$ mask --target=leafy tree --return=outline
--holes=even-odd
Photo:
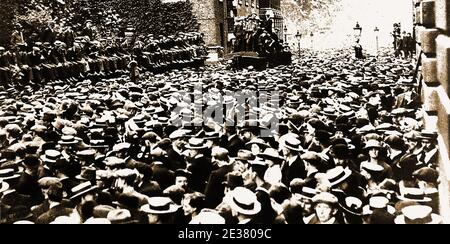
[[[0,45],[3,46],[9,46],[11,38],[11,35],[14,28],[14,24],[15,22],[14,18],[17,11],[18,7],[16,0],[0,0],[2,1],[0,11]]]

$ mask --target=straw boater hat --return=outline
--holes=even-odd
[[[43,162],[54,163],[61,157],[61,153],[59,151],[53,150],[46,150],[44,155],[43,155],[40,157]]]
[[[204,209],[200,214],[193,218],[191,222],[188,224],[205,224],[222,225],[226,223],[224,218],[216,211],[214,210],[210,210]]]
[[[0,193],[2,193],[8,190],[9,188],[9,184],[5,182],[1,179],[0,180]]]
[[[73,145],[78,144],[78,142],[74,136],[64,135],[66,136],[62,136],[60,141],[58,143],[61,145]]]
[[[397,224],[442,224],[443,220],[442,217],[436,214],[432,213],[432,208],[428,206],[418,205],[412,205],[414,206],[409,206],[402,209],[402,215],[398,216],[395,220],[396,225]]]
[[[363,203],[359,198],[353,197],[346,197],[345,199],[345,203],[342,204],[340,203],[341,208],[346,212],[353,215],[357,216],[361,216],[363,212]]]
[[[262,153],[258,154],[258,157],[265,159],[272,160],[278,162],[283,161],[284,159],[279,153],[278,151],[272,148],[268,148]]]
[[[374,212],[373,211],[378,209],[385,210],[389,213],[391,214],[395,214],[395,210],[396,211],[394,207],[389,205],[389,199],[383,196],[374,196],[369,199],[369,204],[363,207],[363,215],[370,215]]]
[[[206,146],[204,139],[196,138],[191,138],[188,145],[186,145],[186,149],[197,150],[203,149],[207,148],[207,144]]]
[[[431,198],[427,197],[426,198],[426,194],[424,190],[417,188],[404,188],[401,193],[402,193],[399,197],[398,195],[398,199],[404,201],[411,201],[419,203],[426,203],[432,201]]]
[[[316,195],[320,193],[318,190],[308,187],[302,187],[302,189],[300,193],[295,193],[294,196],[300,199],[304,199],[312,201],[312,200]]]
[[[293,151],[300,152],[304,150],[301,145],[301,142],[297,139],[293,137],[287,137],[284,143],[284,146],[288,149]]]
[[[20,178],[20,174],[13,169],[4,169],[0,170],[0,181],[9,181],[11,180]],[[5,184],[7,183],[5,182],[4,182]]]
[[[244,215],[252,216],[258,214],[261,210],[261,205],[256,196],[253,192],[246,188],[242,187],[236,187],[233,191],[226,195],[224,201],[235,211]]]
[[[74,199],[94,191],[98,189],[97,186],[93,186],[90,181],[88,181],[86,182],[81,184],[75,187],[71,190],[73,194],[70,198],[70,199]]]
[[[175,205],[170,198],[166,197],[152,197],[148,199],[148,204],[144,205],[141,209],[141,211],[145,212],[145,213],[158,215],[174,213],[175,212],[179,209],[179,206]]]
[[[326,176],[331,186],[335,186],[349,178],[351,176],[352,172],[349,168],[344,168],[341,166],[339,166],[335,168],[330,170],[326,173]]]

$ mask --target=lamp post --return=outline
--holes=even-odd
[[[311,43],[311,50],[315,49],[314,48],[314,36],[313,32],[310,33]]]
[[[359,23],[360,22],[357,22],[355,27],[353,28],[354,30],[354,34],[356,39],[360,39],[362,34],[362,28]]]
[[[299,55],[299,59],[301,55],[301,40],[302,34],[301,36],[300,31],[297,31],[297,34],[295,36],[298,42]]]
[[[378,27],[375,27],[374,32],[375,32],[376,42],[376,49],[378,55],[379,47],[379,33],[380,31]]]
[[[287,42],[287,34],[288,30],[286,24],[284,27],[284,40],[286,44]]]
[[[363,49],[360,43],[360,39],[362,34],[362,28],[357,21],[355,28],[354,26],[353,30],[354,28],[354,33],[356,41],[356,43],[354,47],[355,49],[355,58],[360,59],[364,58],[363,57]]]

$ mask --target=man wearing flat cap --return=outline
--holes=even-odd
[[[313,197],[312,201],[313,201],[315,211],[315,215],[308,224],[339,224],[336,218],[338,211],[338,199],[332,194],[327,192],[323,192]]]

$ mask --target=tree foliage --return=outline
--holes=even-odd
[[[75,31],[80,30],[84,27],[84,23],[88,20],[92,21],[99,31],[100,35],[108,35],[112,33],[116,35],[128,26],[135,28],[136,33],[142,35],[154,34],[155,35],[171,35],[181,32],[186,32],[197,31],[199,26],[195,16],[192,11],[192,5],[190,1],[184,1],[169,3],[162,3],[161,0],[67,0],[63,1],[51,0],[1,0],[0,17],[0,44],[8,43],[15,23],[22,24],[24,36],[39,32],[43,26],[47,26],[49,21],[54,21],[56,24],[64,22],[66,26],[71,26]]]
[[[339,9],[341,5],[341,0],[283,0],[281,8],[287,24],[290,27],[300,31],[301,33],[305,34],[326,28],[331,25],[332,18]]]
[[[10,43],[10,37],[12,33],[14,26],[14,20],[15,14],[17,11],[17,5],[18,7],[16,0],[1,0],[0,15],[0,46],[8,46]]]

